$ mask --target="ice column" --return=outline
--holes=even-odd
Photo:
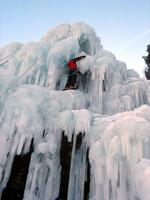
[[[81,146],[78,148],[77,149],[76,143],[77,135],[74,134],[73,143],[72,155],[71,160],[70,175],[69,182],[68,195],[67,200],[83,200],[84,198],[84,184],[86,176],[86,147],[85,138],[83,138]]]
[[[92,72],[90,88],[90,99],[91,109],[92,111],[97,113],[101,113],[103,112],[102,108],[103,102],[103,92],[104,88],[105,74],[105,68],[101,67],[95,67],[93,71]]]

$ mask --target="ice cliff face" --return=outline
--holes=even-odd
[[[0,67],[0,194],[6,188],[11,172],[12,165],[15,155],[23,155],[30,151],[31,141],[34,139],[33,151],[30,163],[23,200],[55,200],[59,196],[61,175],[62,168],[60,160],[62,133],[64,133],[72,144],[70,171],[67,200],[81,200],[85,199],[102,200],[150,200],[150,131],[150,82],[139,78],[138,74],[133,70],[127,70],[125,63],[118,61],[112,53],[104,50],[99,39],[92,28],[83,23],[77,23],[72,25],[66,24],[59,26],[54,29],[49,31],[39,42],[32,42],[25,44],[14,43],[6,46],[0,49],[0,60],[12,54],[12,57],[8,61]],[[62,91],[65,86],[67,79],[67,63],[69,59],[80,55],[86,55],[86,59],[82,60],[78,63],[78,68],[80,72],[78,76],[78,90]],[[87,179],[87,151],[90,164],[90,190],[86,198],[84,192],[84,186]],[[81,132],[83,136],[82,143],[76,152],[77,142],[77,137]]]

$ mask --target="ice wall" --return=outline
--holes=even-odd
[[[30,42],[26,44],[13,43],[0,49],[0,60],[6,57],[10,55],[10,59],[4,64],[0,61],[0,104],[0,194],[6,186],[8,181],[14,156],[27,153],[30,149],[31,140],[34,139],[34,150],[31,159],[24,196],[24,200],[54,200],[59,196],[60,176],[61,167],[60,164],[60,148],[62,132],[66,134],[69,142],[73,138],[73,145],[68,196],[68,200],[83,200],[84,184],[86,177],[86,163],[85,158],[88,147],[91,166],[91,175],[90,194],[89,199],[106,200],[118,200],[122,199],[127,200],[149,200],[149,165],[150,154],[149,143],[150,109],[148,105],[150,104],[150,82],[139,78],[138,74],[133,70],[127,70],[125,63],[118,61],[113,54],[103,49],[100,39],[96,35],[94,29],[83,23],[77,23],[72,25],[66,24],[57,27],[50,31],[38,42]],[[62,91],[66,84],[68,72],[67,63],[70,59],[80,55],[86,55],[86,58],[77,63],[79,72],[77,81],[78,85],[78,91]],[[75,154],[76,137],[80,133],[84,133],[84,138],[80,150]]]
[[[4,104],[4,108],[3,108],[0,121],[1,127],[1,147],[2,149],[0,153],[1,163],[1,178],[0,176],[1,184],[0,186],[1,192],[5,186],[8,180],[14,155],[18,155],[23,154],[29,151],[32,138],[34,139],[34,153],[32,154],[31,163],[28,176],[25,195],[24,199],[54,199],[58,196],[59,188],[60,172],[59,155],[61,135],[62,129],[59,128],[57,122],[60,117],[60,113],[65,110],[69,110],[80,109],[85,108],[85,97],[81,92],[77,91],[65,91],[67,92],[59,91],[51,91],[47,88],[45,88],[38,86],[34,86],[24,85],[18,89],[8,97]],[[82,127],[90,127],[85,120],[86,126],[76,127],[78,132],[84,129]],[[39,179],[39,174],[41,174],[41,179]],[[68,131],[68,138],[70,137]],[[87,112],[85,109],[83,112]],[[47,184],[44,186],[43,184]]]
[[[129,112],[120,113],[110,117],[103,117],[94,116],[93,123],[91,129],[90,151],[91,175],[91,191],[90,195],[91,199],[101,200],[105,199],[106,200],[120,200],[135,199],[146,200],[150,198],[150,192],[148,191],[149,185],[149,173],[150,145],[150,135],[149,131],[150,125],[150,107],[145,105],[139,108]]]

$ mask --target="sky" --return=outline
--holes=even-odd
[[[15,41],[23,43],[30,41],[38,41],[50,29],[61,24],[67,23],[84,22],[92,26],[97,34],[101,39],[104,49],[111,51],[116,57],[118,59],[125,62],[128,68],[134,68],[142,77],[145,64],[141,56],[147,55],[146,48],[147,44],[150,44],[150,0],[0,0],[0,47]]]

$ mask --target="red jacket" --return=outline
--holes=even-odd
[[[71,61],[68,62],[68,66],[69,70],[77,70],[77,68],[76,61],[69,60]]]
[[[77,70],[77,67],[76,62],[82,59],[83,58],[87,57],[85,56],[81,56],[70,60],[67,65],[68,65],[69,70]]]

